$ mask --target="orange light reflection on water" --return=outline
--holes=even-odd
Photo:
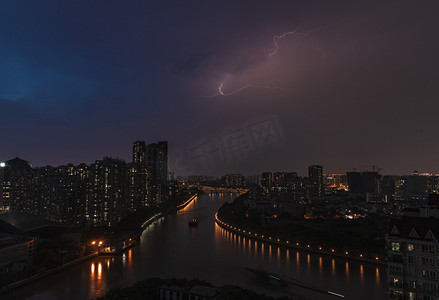
[[[272,248],[270,244],[269,246],[269,261],[271,261],[272,255]]]
[[[100,280],[102,279],[102,264],[100,261],[98,264],[98,272],[97,279]]]
[[[360,278],[362,282],[364,278],[364,273],[363,266],[361,263],[360,268]]]
[[[93,279],[94,278],[95,266],[93,262],[91,265],[91,278]]]
[[[332,258],[331,265],[332,274],[335,274],[335,260],[333,259]]]
[[[322,257],[319,257],[319,271],[321,275],[322,272]]]
[[[196,196],[186,207],[177,211],[177,215],[182,214],[189,211],[193,210],[197,203],[198,196],[197,198]]]

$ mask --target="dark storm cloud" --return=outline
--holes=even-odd
[[[129,158],[132,140],[144,139],[148,142],[169,139],[171,153],[183,154],[204,141],[217,139],[228,132],[238,131],[273,115],[282,130],[282,144],[273,144],[254,152],[248,152],[208,170],[196,162],[190,172],[219,174],[226,171],[256,173],[265,170],[297,170],[303,173],[309,163],[322,163],[327,171],[338,171],[369,164],[380,164],[386,173],[406,173],[414,169],[436,172],[439,168],[434,159],[434,150],[437,146],[435,121],[438,108],[438,27],[435,2],[389,1],[280,1],[80,1],[70,2],[48,1],[1,1],[0,10],[0,124],[4,131],[0,148],[0,160],[9,159],[18,153],[35,165],[89,162],[106,155]],[[232,92],[252,83],[280,87],[279,91],[261,87],[249,88],[228,97],[205,97],[217,93],[221,81],[225,92]],[[309,35],[291,35],[278,41],[279,50],[272,58],[267,57],[274,49],[273,36],[296,30]],[[191,158],[179,155],[180,165],[192,164]]]

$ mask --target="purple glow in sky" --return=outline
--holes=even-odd
[[[342,172],[358,166],[379,165],[384,173],[439,172],[435,150],[439,145],[436,135],[439,91],[438,80],[439,27],[435,2],[391,1],[189,1],[154,2],[142,1],[19,1],[8,0],[0,2],[0,126],[3,130],[0,145],[0,162],[19,156],[36,166],[91,162],[106,155],[130,159],[131,144],[135,139],[150,142],[167,139],[176,171],[190,170],[192,174],[221,174],[227,172],[254,174],[267,170],[305,172],[308,165],[323,164],[325,172]],[[279,137],[256,148],[253,140],[243,138],[255,124],[263,123],[274,119]],[[220,157],[208,167],[193,149],[200,145],[216,148],[218,153],[233,145],[234,154]]]

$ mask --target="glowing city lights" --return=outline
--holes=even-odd
[[[241,230],[241,228],[236,227],[224,222],[220,220],[216,213],[215,220],[218,225],[222,225],[224,228],[228,228],[236,233],[243,232],[240,234],[245,236],[252,237],[262,239],[271,243],[272,243],[273,238],[277,243],[282,244],[285,246],[292,247],[289,245],[291,241],[287,240],[281,241],[281,239],[276,237],[275,238],[271,237],[266,237],[263,235],[258,235],[258,233],[253,233],[249,231]],[[318,250],[324,253],[330,254],[338,256],[344,255],[343,256],[351,258],[355,258],[350,252],[345,250],[344,252],[337,254],[336,253],[335,249],[331,249],[324,251],[322,246],[316,246],[314,251]],[[310,244],[306,244],[306,248],[305,246],[300,247],[300,242],[292,242],[301,249],[305,249],[309,248],[310,250],[314,248]],[[366,259],[362,253],[355,257],[358,259]],[[375,260],[378,261],[380,257],[376,257]]]

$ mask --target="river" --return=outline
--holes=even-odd
[[[262,269],[299,281],[305,285],[324,290],[330,290],[344,295],[346,299],[386,299],[386,286],[385,267],[362,263],[286,249],[239,237],[226,231],[214,223],[215,212],[226,201],[231,202],[238,195],[229,193],[201,195],[185,208],[176,214],[167,216],[146,229],[141,236],[140,243],[122,255],[110,257],[98,257],[44,278],[3,295],[1,299],[89,299],[104,295],[111,288],[128,286],[147,277],[180,277],[205,279],[215,285],[232,284],[269,295],[299,297],[306,299],[334,299],[336,298],[294,286],[278,286],[268,282],[249,272],[245,268]],[[190,228],[187,222],[193,217],[198,217],[200,222],[198,227]]]

